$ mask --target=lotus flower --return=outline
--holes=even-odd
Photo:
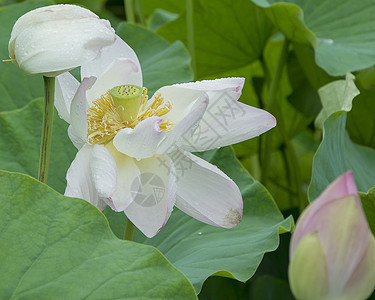
[[[135,53],[125,42],[118,37],[114,45],[103,49],[101,55],[81,68],[82,81],[80,85],[68,72],[58,76],[56,82],[56,105],[60,114],[70,125],[68,132],[72,141],[79,150],[67,173],[67,187],[64,195],[82,198],[102,209],[108,204],[114,211],[124,211],[127,217],[148,237],[153,237],[166,223],[174,206],[201,221],[213,225],[228,228],[236,226],[241,219],[243,203],[240,191],[234,182],[217,167],[190,153],[190,151],[204,151],[242,141],[256,136],[275,126],[275,118],[265,111],[238,102],[244,82],[244,78],[227,78],[161,87],[148,101],[147,89],[143,87],[141,68]]]
[[[292,291],[297,299],[347,300],[366,299],[374,289],[375,283],[375,240],[369,228],[356,188],[352,172],[347,172],[336,180],[301,214],[291,239],[290,252],[289,278]]]
[[[21,16],[14,25],[9,43],[9,54],[12,60],[25,72],[31,74],[35,74],[39,73],[51,77],[55,76],[81,65],[95,58],[103,47],[113,44],[115,40],[115,34],[108,21],[99,19],[99,17],[90,11],[81,7],[73,5],[54,5],[35,9]]]

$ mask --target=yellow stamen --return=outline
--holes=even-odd
[[[136,119],[130,124],[135,126],[134,127],[140,122],[151,116],[158,116],[160,117],[168,113],[172,108],[171,104],[168,102],[164,104],[164,100],[163,97],[162,98],[160,94],[156,94],[153,103],[146,108],[144,103],[141,111],[138,115]],[[163,103],[164,105],[162,106]]]
[[[113,100],[109,92],[103,95],[98,99],[94,101],[92,107],[89,108],[87,113],[88,125],[88,133],[87,138],[90,144],[99,144],[104,143],[113,138],[117,133],[120,130],[127,127],[127,122],[122,121],[120,117],[114,104]]]
[[[123,120],[120,115],[113,99],[109,91],[93,102],[93,105],[89,108],[87,113],[88,125],[88,132],[87,139],[90,144],[103,144],[111,140],[121,129],[128,128],[132,128],[132,129],[142,121],[149,117],[156,116],[161,117],[168,113],[173,108],[169,102],[165,103],[163,97],[159,94],[155,95],[154,101],[147,107],[147,89],[144,89],[140,105],[140,109],[137,116],[133,119]],[[173,123],[164,119],[160,126],[161,130],[168,132],[172,129]]]
[[[4,59],[6,60],[2,60],[2,62],[9,62],[16,61],[16,59]]]

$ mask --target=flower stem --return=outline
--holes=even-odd
[[[297,199],[300,212],[304,209],[306,202],[303,195],[301,175],[299,165],[298,158],[291,140],[288,135],[282,113],[281,113],[279,104],[276,100],[277,93],[279,89],[283,70],[287,58],[289,42],[285,37],[280,53],[274,76],[273,77],[270,86],[267,105],[267,110],[277,116],[277,126],[285,146],[285,162],[290,173],[289,178],[289,182],[290,186],[294,186],[295,194]],[[272,144],[272,139],[275,132],[269,132],[265,137],[265,149],[262,161],[262,171],[261,182],[266,186],[268,179],[268,174],[270,167]]]
[[[286,60],[288,52],[289,41],[285,37],[280,53],[278,61],[274,75],[270,84],[270,88],[268,98],[266,110],[270,112],[270,113],[274,113],[277,93],[279,89],[282,73]],[[265,144],[264,155],[262,161],[262,173],[261,180],[262,184],[266,186],[268,180],[268,176],[270,167],[270,163],[272,143],[272,139],[274,132],[270,130],[265,136]]]
[[[142,0],[137,0],[135,3],[137,14],[138,15],[140,24],[144,26],[147,26],[144,11]]]
[[[55,81],[55,77],[48,77],[44,76],[44,86],[45,92],[44,111],[42,132],[40,155],[38,175],[38,180],[46,184],[48,180],[48,174],[50,157],[50,153],[52,141],[53,116],[54,114],[54,101]]]
[[[278,127],[285,145],[285,152],[287,168],[290,172],[289,180],[291,188],[294,184],[294,188],[300,214],[306,206],[306,202],[303,195],[302,186],[301,174],[300,169],[298,158],[291,140],[286,132],[286,128],[282,114],[280,113],[277,118],[278,122]],[[276,108],[278,105],[276,103]]]
[[[135,19],[134,4],[133,0],[124,0],[125,13],[126,17],[126,21],[129,23],[133,24],[135,23]]]
[[[133,223],[128,219],[127,218],[126,227],[125,225],[125,230],[123,239],[126,240],[132,241],[133,238],[134,228],[135,227]]]
[[[193,0],[186,0],[186,14],[187,34],[187,42],[188,50],[189,50],[192,62],[191,62],[194,75],[194,78],[196,78],[196,59],[195,54],[194,33],[194,22],[193,15],[194,17],[193,8]]]

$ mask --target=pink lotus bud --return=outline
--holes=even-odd
[[[343,300],[366,299],[374,289],[375,285],[375,240],[369,228],[355,184],[352,172],[347,172],[337,179],[312,203],[306,209],[299,218],[290,243],[290,254],[289,279],[292,291],[297,299],[338,299]]]

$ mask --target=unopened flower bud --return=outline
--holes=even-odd
[[[81,7],[73,5],[53,5],[36,9],[29,12],[20,17],[16,22],[13,28],[8,48],[10,57],[21,69],[30,74],[42,74],[46,76],[55,76],[88,62],[96,57],[101,49],[106,46],[113,44],[116,39],[115,33],[109,22],[101,19],[96,15],[90,11]]]
[[[357,192],[352,173],[348,171],[331,184],[302,214],[298,220],[291,240],[290,253],[289,278],[292,291],[297,299],[346,300],[366,299],[371,293],[375,286],[375,240],[370,230]]]

